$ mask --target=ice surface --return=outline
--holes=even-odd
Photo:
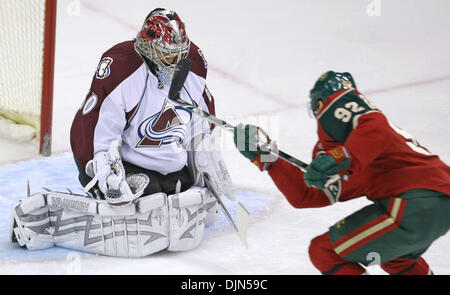
[[[56,155],[48,159],[37,158],[37,143],[17,144],[0,140],[0,201],[0,274],[61,274],[68,273],[103,274],[318,274],[307,255],[310,239],[327,231],[328,227],[358,209],[370,203],[364,198],[319,209],[296,210],[289,205],[266,174],[260,172],[234,150],[230,134],[223,133],[224,155],[239,192],[237,197],[251,213],[248,235],[249,249],[243,246],[222,214],[215,226],[208,230],[204,241],[197,249],[183,253],[162,252],[144,259],[122,259],[96,256],[57,248],[36,252],[28,252],[8,243],[10,210],[17,200],[26,196],[26,182],[28,178],[34,193],[42,187],[77,189],[76,170],[70,153],[69,132],[72,119],[87,93],[101,54],[116,43],[133,38],[148,12],[156,7],[167,7],[177,11],[186,24],[189,37],[203,49],[209,63],[208,86],[215,97],[217,116],[232,123],[256,123],[267,129],[283,151],[307,162],[316,139],[316,124],[307,116],[306,105],[308,92],[317,78],[326,70],[348,71],[352,73],[360,90],[372,99],[389,117],[392,122],[416,136],[418,140],[448,164],[450,160],[450,108],[448,103],[450,90],[450,20],[448,16],[450,1],[436,0],[431,3],[417,0],[380,1],[380,16],[368,16],[367,9],[372,0],[305,0],[191,1],[171,0],[159,1],[137,0],[99,0],[81,1],[59,0],[56,52],[53,150]],[[437,274],[450,274],[450,235],[446,235],[435,242],[424,256]],[[373,273],[384,273],[375,267],[370,267]],[[74,266],[74,256],[80,263]]]
[[[20,201],[27,197],[27,187],[29,182],[31,195],[46,190],[72,192],[78,194],[84,194],[83,189],[77,181],[77,170],[74,165],[72,156],[69,152],[64,154],[47,158],[18,162],[14,164],[5,165],[0,167],[0,185],[1,189],[0,202],[0,243],[0,273],[2,273],[1,263],[16,263],[34,261],[66,259],[70,252],[76,252],[84,258],[88,256],[94,257],[95,255],[64,249],[58,247],[37,251],[25,251],[16,244],[9,243],[8,237],[11,223],[12,207]],[[252,191],[238,190],[236,194],[242,204],[250,213],[254,219],[263,218],[270,210],[270,203],[273,198],[264,194]],[[220,234],[231,232],[232,226],[221,210],[217,220],[206,228],[205,240]],[[233,219],[237,220],[237,209],[236,204],[224,198],[224,203],[227,207]]]

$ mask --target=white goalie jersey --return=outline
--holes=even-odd
[[[199,134],[210,132],[210,127],[207,121],[176,105],[168,99],[169,84],[160,89],[159,81],[139,54],[135,50],[133,41],[128,41],[114,46],[103,55],[93,80],[89,93],[76,115],[71,128],[71,144],[75,159],[82,168],[99,152],[107,151],[111,142],[115,139],[121,139],[122,157],[124,161],[149,170],[156,171],[164,175],[180,170],[187,164],[187,151],[182,147],[182,143]],[[183,100],[200,108],[215,115],[214,100],[206,86],[207,63],[199,48],[192,42],[188,58],[192,61],[192,67],[180,95]],[[193,124],[195,120],[200,120],[202,124]]]

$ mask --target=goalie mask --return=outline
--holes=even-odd
[[[190,41],[187,36],[184,24],[175,11],[159,8],[154,10],[148,15],[142,28],[138,34],[135,43],[136,49],[145,57],[157,65],[160,71],[171,73],[179,61],[186,58],[189,52],[190,46]]]
[[[329,97],[335,93],[344,89],[357,89],[355,83],[351,74],[347,72],[341,73],[336,72],[332,71],[328,71],[319,78],[310,92],[310,104],[309,109],[316,118],[319,105],[319,101],[325,102]]]

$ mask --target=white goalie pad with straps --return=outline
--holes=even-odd
[[[202,240],[204,232],[206,215],[206,200],[209,194],[208,189],[195,186],[181,193],[168,196],[170,227],[170,243],[168,249],[170,251],[184,251],[192,249],[198,246]]]
[[[104,200],[97,200],[89,197],[61,192],[48,192],[35,194],[22,201],[14,207],[13,212],[14,219],[12,233],[13,240],[29,250],[39,250],[56,246],[116,257],[143,257],[165,249],[172,251],[186,251],[198,246],[202,241],[208,209],[212,208],[213,199],[207,188],[193,187],[187,191],[167,197],[164,193],[158,193],[142,197],[125,206],[115,206]]]
[[[159,193],[142,197],[126,206],[116,207],[103,200],[97,200],[83,196],[57,192],[47,192],[33,195],[22,201],[14,207],[14,220],[13,233],[16,240],[20,245],[30,250],[38,250],[56,246],[110,256],[127,257],[143,257],[164,249],[169,246],[169,224],[167,198],[165,194]]]
[[[203,187],[205,186],[203,177],[206,173],[209,176],[210,182],[219,196],[223,195],[231,200],[235,200],[233,185],[231,178],[224,160],[223,159],[221,152],[216,141],[217,137],[216,133],[211,134],[203,134],[194,138],[192,144],[193,148],[188,151],[188,166],[196,185]]]

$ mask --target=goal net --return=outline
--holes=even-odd
[[[0,132],[1,136],[21,141],[29,140],[34,137],[38,137],[40,144],[40,154],[49,156],[51,147],[51,126],[52,108],[54,52],[56,13],[56,0],[0,0]]]

